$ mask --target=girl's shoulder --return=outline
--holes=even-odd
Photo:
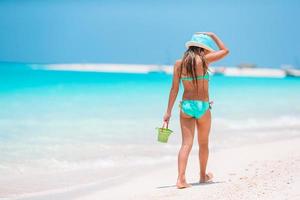
[[[175,66],[180,66],[182,62],[182,59],[177,59],[175,62]]]
[[[179,59],[175,61],[174,68],[176,71],[179,71],[181,67],[182,61],[183,60]]]

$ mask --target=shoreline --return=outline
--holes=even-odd
[[[134,178],[133,180],[118,186],[102,191],[96,191],[90,195],[78,197],[77,200],[81,200],[106,199],[114,199],[118,198],[127,199],[188,199],[195,200],[200,198],[213,199],[281,199],[289,196],[291,199],[300,198],[300,192],[295,189],[300,187],[300,146],[299,148],[300,137],[297,138],[246,146],[229,149],[224,149],[218,152],[211,152],[208,164],[208,172],[212,171],[215,177],[213,184],[198,184],[198,160],[197,155],[191,154],[187,168],[187,181],[194,186],[183,190],[176,189],[175,185],[177,173],[177,163],[161,168],[158,166],[156,171],[152,171],[144,176]],[[277,147],[283,147],[282,149]]]
[[[214,199],[272,199],[281,199],[287,195],[294,198],[300,197],[300,193],[296,190],[300,185],[300,166],[300,146],[299,148],[300,137],[293,138],[280,141],[271,141],[262,143],[224,149],[210,153],[208,165],[208,171],[214,172],[214,184],[198,184],[198,160],[196,151],[191,152],[187,168],[187,181],[193,185],[190,189],[177,190],[175,185],[177,173],[177,161],[165,163],[161,166],[159,165],[143,168],[143,172],[138,174],[134,177],[126,176],[122,179],[118,179],[110,181],[105,186],[105,183],[84,186],[73,191],[67,191],[55,193],[35,194],[16,197],[15,199],[32,200],[43,198],[44,199],[69,199],[84,200],[103,199],[107,200],[120,198],[125,199],[180,199],[197,199],[201,198]],[[277,147],[285,147],[281,149]],[[196,146],[193,147],[194,151]]]
[[[30,67],[35,70],[41,70],[64,71],[92,72],[113,73],[126,73],[139,74],[158,73],[173,74],[173,65],[164,65],[154,64],[150,65],[144,64],[116,64],[106,63],[100,64],[95,63],[77,64],[45,64],[44,65],[38,64],[29,64]],[[211,72],[212,74],[233,77],[250,77],[273,78],[284,78],[289,76],[294,77],[300,77],[300,70],[292,68],[284,69],[279,68],[263,67],[248,68],[244,68],[229,66],[210,66]]]

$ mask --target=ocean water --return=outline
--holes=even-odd
[[[167,105],[172,76],[162,73],[136,74],[37,70],[31,69],[30,65],[22,64],[0,63],[0,177],[0,197],[6,197],[11,195],[32,193],[96,182],[103,181],[110,177],[120,175],[131,170],[154,165],[165,162],[175,162],[180,145],[179,109],[178,104],[182,94],[182,86],[177,98],[169,126],[174,132],[167,145],[156,142],[157,135],[155,128],[162,126],[162,118]],[[214,101],[212,112],[211,148],[216,151],[226,147],[300,136],[300,79],[294,78],[256,78],[213,76],[210,82],[210,98]]]

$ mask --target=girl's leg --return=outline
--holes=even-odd
[[[211,126],[211,113],[209,109],[201,118],[197,120],[196,124],[197,124],[198,137],[199,151],[199,155],[200,175],[200,182],[205,182],[212,178],[212,174],[206,174],[206,170],[209,152],[208,144],[209,142],[209,134]]]
[[[183,188],[191,186],[192,185],[187,184],[186,181],[185,173],[189,154],[192,148],[194,137],[195,128],[195,124],[196,120],[190,116],[184,114],[181,110],[180,115],[180,121],[182,136],[182,145],[179,152],[178,157],[178,171],[177,188]]]

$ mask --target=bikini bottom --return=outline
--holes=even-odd
[[[210,105],[211,104],[207,101],[193,100],[181,100],[179,106],[181,108],[182,112],[197,119],[201,118],[206,112],[207,110],[211,108]]]

